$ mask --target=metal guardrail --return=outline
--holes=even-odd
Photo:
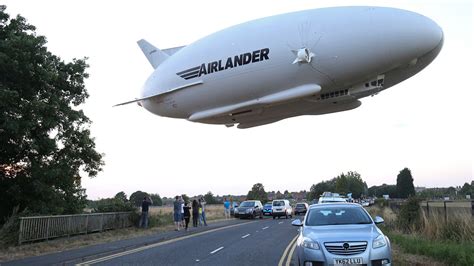
[[[134,212],[116,212],[112,213],[95,213],[89,214],[67,215],[44,216],[24,217],[20,217],[19,244],[38,240],[42,240],[66,236],[96,232],[100,232],[106,230],[128,227],[132,226],[131,215]]]

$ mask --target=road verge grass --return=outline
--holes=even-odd
[[[457,243],[449,241],[434,241],[426,239],[416,235],[407,235],[387,230],[383,230],[392,242],[399,246],[404,252],[415,254],[424,255],[446,263],[450,265],[474,265],[474,242],[461,243]]]

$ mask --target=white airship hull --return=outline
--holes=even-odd
[[[183,48],[171,50],[168,54],[145,43],[140,44],[155,70],[145,84],[139,102],[147,110],[157,115],[205,123],[231,125],[238,124],[241,129],[270,123],[294,116],[324,114],[354,109],[360,106],[360,98],[376,94],[416,74],[434,60],[443,45],[443,33],[437,24],[422,15],[398,9],[377,7],[339,7],[310,10],[274,16],[245,23],[228,28],[203,38]]]

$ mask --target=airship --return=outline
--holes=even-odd
[[[355,109],[361,105],[361,98],[372,96],[403,81],[419,72],[432,62],[439,53],[443,45],[444,37],[442,29],[432,20],[420,14],[395,8],[359,6],[314,9],[277,15],[247,22],[227,28],[202,38],[188,45],[160,50],[145,40],[138,41],[139,46],[154,69],[142,88],[140,97],[120,104],[136,103],[153,114],[165,117],[186,119],[193,122],[250,128],[276,122],[287,118],[305,115],[319,115]]]

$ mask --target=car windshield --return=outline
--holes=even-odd
[[[353,207],[327,206],[328,207],[323,207],[311,209],[306,219],[306,225],[309,226],[340,225],[347,224],[368,224],[372,223],[371,219],[365,211],[361,208],[357,207]]]
[[[265,204],[264,207],[267,208],[271,207],[273,205],[269,204]]]
[[[296,207],[301,207],[299,208],[304,207],[306,206],[303,204],[296,204]]]
[[[240,206],[241,207],[252,207],[256,204],[253,202],[242,202]]]
[[[284,206],[285,205],[284,201],[275,201],[274,203],[273,201],[273,206]]]

